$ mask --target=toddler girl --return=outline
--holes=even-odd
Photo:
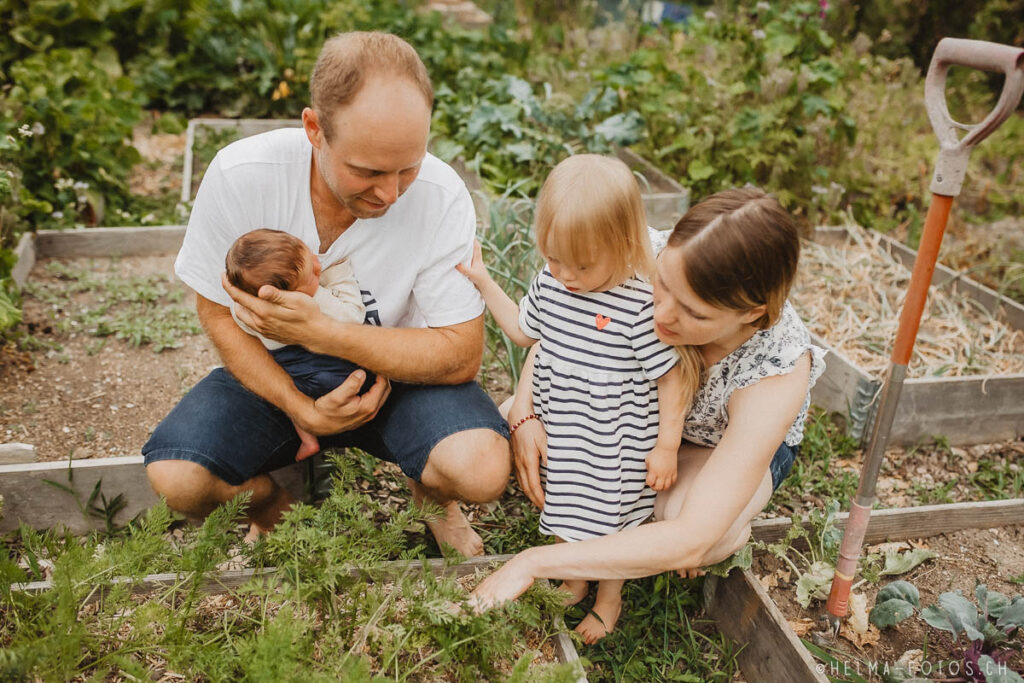
[[[547,456],[543,466],[544,498],[539,529],[561,541],[579,541],[639,525],[653,512],[655,492],[670,487],[676,479],[677,455],[687,403],[677,350],[657,340],[653,325],[652,277],[654,265],[639,186],[628,167],[620,161],[596,155],[576,155],[558,164],[544,183],[538,200],[535,222],[537,246],[546,263],[518,307],[488,275],[477,243],[471,267],[456,267],[475,284],[502,330],[516,343],[526,347],[540,341],[527,362],[520,388],[532,378],[533,414],[511,427],[513,432],[530,419],[540,420],[547,434]],[[600,581],[593,611],[576,628],[589,644],[612,630],[620,612],[622,581]],[[587,581],[564,581],[570,605],[585,597]]]

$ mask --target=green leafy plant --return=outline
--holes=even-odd
[[[674,572],[626,582],[623,592],[623,612],[612,633],[580,653],[589,661],[587,680],[596,682],[627,681],[674,681],[682,683],[701,681],[724,683],[733,679],[740,668],[737,661],[738,645],[725,639],[702,613],[701,581],[682,580]],[[580,609],[570,610],[570,616],[581,616]]]
[[[31,295],[56,307],[64,307],[69,296],[80,293],[89,295],[92,300],[89,304],[71,309],[55,320],[58,330],[62,332],[80,329],[96,337],[113,336],[135,346],[150,345],[155,352],[181,346],[183,336],[198,334],[201,330],[193,308],[180,303],[183,293],[180,289],[168,289],[169,277],[163,274],[124,277],[108,274],[102,275],[89,268],[54,262],[47,264],[47,272],[55,277],[55,281],[29,283],[25,290]]]
[[[1014,637],[1024,625],[1024,597],[1018,596],[1011,598],[997,591],[989,591],[983,583],[975,587],[976,604],[972,602],[959,591],[941,593],[936,604],[921,610],[921,618],[931,626],[951,634],[958,645],[962,637],[966,644],[962,652],[965,673],[970,681],[982,682],[995,680],[993,673],[1015,653],[1021,651],[1021,643]],[[1024,681],[1019,675],[1010,672],[1002,675],[1001,681]]]
[[[834,500],[827,503],[824,509],[813,509],[808,516],[809,529],[804,527],[799,517],[793,517],[791,525],[785,537],[778,542],[766,545],[766,549],[785,563],[796,576],[796,599],[806,609],[812,600],[823,600],[827,598],[827,590],[833,578],[842,534],[836,523],[839,507],[839,502]],[[805,553],[793,544],[800,539],[808,545]]]
[[[158,505],[118,535],[80,539],[54,532],[40,533],[23,528],[15,551],[28,569],[21,569],[4,554],[0,562],[0,640],[4,645],[0,668],[6,680],[149,679],[170,673],[203,680],[431,680],[443,674],[456,680],[573,681],[578,673],[572,665],[530,665],[538,654],[535,646],[524,642],[523,633],[531,632],[540,644],[557,632],[554,617],[561,613],[561,595],[549,586],[532,589],[522,601],[478,616],[466,602],[466,590],[451,576],[437,576],[414,563],[384,572],[381,560],[419,555],[420,547],[405,547],[407,527],[423,519],[412,507],[396,513],[383,525],[374,524],[381,506],[352,488],[360,463],[336,456],[333,485],[322,506],[296,505],[272,533],[247,550],[237,528],[248,499],[243,495],[215,510],[199,528],[173,529],[173,518],[165,504]],[[215,569],[239,548],[255,570],[252,580],[239,587],[207,592]],[[34,593],[14,589],[12,583],[42,576],[52,570],[52,589]],[[144,586],[138,579],[153,573],[164,574],[161,582]]]
[[[905,581],[894,581],[878,591],[875,605],[869,613],[870,622],[881,629],[895,625],[912,616],[920,604],[920,597],[918,589],[912,583]]]

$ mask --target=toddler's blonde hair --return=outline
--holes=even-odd
[[[616,259],[616,273],[623,281],[634,274],[650,280],[654,270],[654,259],[647,230],[646,216],[639,186],[630,169],[621,160],[594,154],[582,154],[569,157],[556,165],[545,181],[538,199],[535,222],[536,240],[539,251],[544,255],[555,253],[579,266],[609,256]]]

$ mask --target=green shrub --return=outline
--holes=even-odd
[[[614,88],[627,92],[625,103],[637,109],[647,122],[646,136],[639,149],[700,196],[725,188],[751,183],[773,190],[785,205],[814,218],[834,208],[828,204],[836,166],[844,162],[855,133],[855,123],[846,111],[848,96],[843,82],[852,66],[817,19],[818,5],[798,2],[779,10],[766,3],[755,12],[720,16],[711,11],[674,30],[648,33],[643,46],[622,63],[607,67],[598,77]]]
[[[127,192],[125,178],[132,165],[139,160],[138,152],[128,143],[133,125],[140,119],[141,99],[129,79],[121,74],[116,55],[112,50],[93,52],[85,48],[71,49],[59,48],[45,53],[34,54],[10,65],[10,86],[0,104],[0,132],[20,143],[4,151],[5,159],[19,168],[22,174],[19,214],[36,226],[69,225],[75,222],[94,223],[101,221],[105,206],[123,206]]]

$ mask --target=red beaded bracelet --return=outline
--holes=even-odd
[[[510,435],[526,422],[531,419],[541,419],[537,414],[531,413],[518,421],[514,425],[510,426]]]

